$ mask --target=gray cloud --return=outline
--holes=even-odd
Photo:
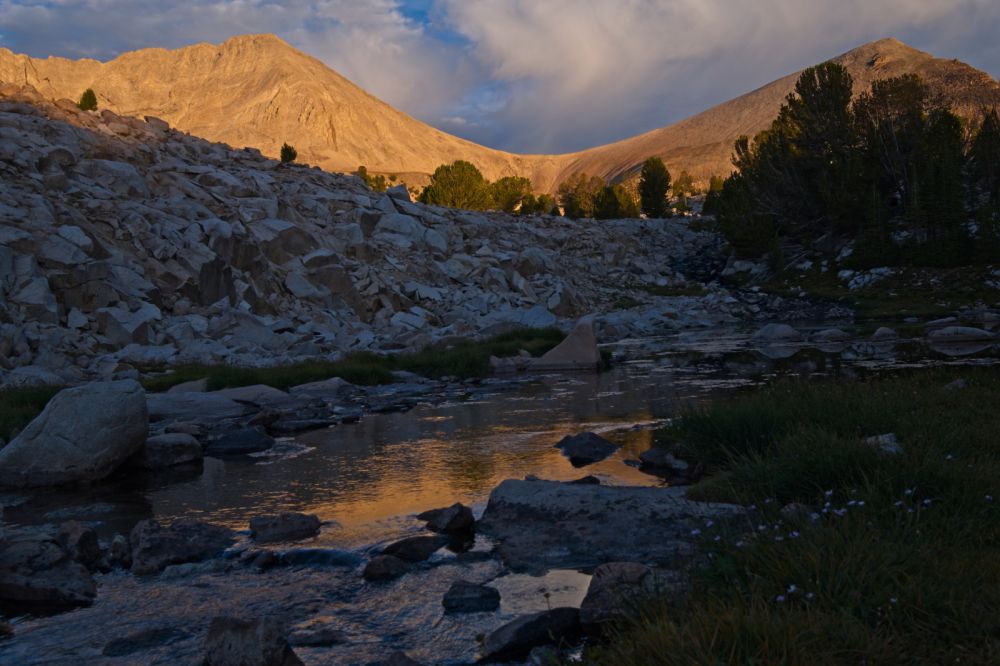
[[[199,41],[219,42],[237,33],[273,32],[320,59],[378,97],[436,126],[496,147],[525,151],[571,150],[621,138],[672,122],[872,39],[893,35],[940,56],[961,58],[996,75],[1000,69],[1000,1],[985,0],[601,0],[420,0],[419,6],[431,5],[432,24],[408,18],[400,0],[195,0],[188,2],[137,0],[0,0],[0,45],[37,56],[112,57],[125,50],[153,46],[176,47]]]

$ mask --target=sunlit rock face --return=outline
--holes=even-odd
[[[176,131],[160,120],[119,116],[109,111],[83,112],[67,100],[51,102],[31,88],[0,83],[0,385],[51,384],[137,376],[136,368],[194,362],[261,366],[359,351],[417,348],[445,337],[498,333],[513,327],[562,325],[567,330],[584,314],[618,312],[613,318],[598,318],[597,333],[615,337],[736,321],[747,309],[721,287],[711,287],[701,297],[661,299],[651,291],[715,275],[724,263],[721,241],[713,233],[694,231],[682,220],[573,221],[555,217],[523,217],[440,208],[412,203],[403,191],[375,194],[359,180],[296,164],[283,165],[252,150],[237,150]]]
[[[272,35],[242,35],[218,44],[199,44],[176,50],[147,49],[126,53],[105,64],[92,59],[32,58],[0,48],[0,81],[32,85],[46,97],[77,99],[87,87],[95,90],[99,106],[127,116],[157,115],[185,132],[235,146],[253,146],[276,158],[284,141],[295,146],[301,160],[332,170],[352,171],[362,164],[374,173],[395,174],[412,185],[422,185],[437,166],[460,159],[474,163],[491,181],[510,174],[531,178],[537,192],[551,192],[575,173],[584,172],[610,180],[632,172],[650,155],[662,156],[673,174],[686,170],[697,180],[707,182],[711,176],[729,174],[734,140],[767,130],[798,78],[798,72],[772,82],[747,82],[748,93],[679,122],[613,143],[562,155],[522,155],[491,149],[438,130],[380,101],[323,64]],[[1000,104],[1000,85],[988,74],[956,60],[938,59],[891,38],[861,46],[832,59],[845,66],[854,79],[856,92],[870,88],[872,81],[908,74],[919,74],[935,97],[941,97],[966,118],[978,117],[981,108]]]

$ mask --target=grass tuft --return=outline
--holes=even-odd
[[[45,386],[37,387],[15,388],[0,390],[0,438],[6,441],[12,439],[15,433],[21,430],[42,411],[51,398],[59,391],[60,387]]]

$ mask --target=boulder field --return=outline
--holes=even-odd
[[[582,315],[597,313],[597,337],[621,337],[762,318],[781,305],[777,297],[730,291],[713,282],[727,262],[719,235],[694,229],[686,219],[601,221],[463,211],[415,204],[402,186],[377,194],[357,178],[265,158],[257,151],[212,143],[172,129],[160,119],[121,117],[109,111],[82,112],[70,100],[49,101],[31,88],[0,83],[0,385],[73,384],[87,380],[137,377],[139,368],[192,362],[258,366],[340,355],[354,351],[416,348],[447,337],[487,335],[516,327],[569,326]],[[699,296],[661,296],[693,282],[708,284]],[[555,356],[540,363],[564,363]]]

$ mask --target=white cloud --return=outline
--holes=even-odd
[[[122,51],[151,46],[177,47],[199,41],[218,42],[238,33],[273,32],[320,59],[373,94],[427,122],[501,148],[529,151],[570,150],[616,139],[667,124],[872,39],[893,35],[940,56],[962,58],[997,75],[1000,71],[1000,0],[283,0],[0,0],[0,45],[37,56],[112,57]],[[410,18],[406,5],[432,17],[431,22]]]
[[[908,33],[933,23],[937,32],[952,31],[952,47],[981,20],[1000,28],[1000,4],[994,0],[758,0],[747,2],[718,0],[440,0],[449,21],[474,44],[474,52],[495,79],[518,84],[531,93],[512,99],[493,121],[520,131],[517,147],[567,148],[584,146],[657,127],[801,68],[875,38]]]

